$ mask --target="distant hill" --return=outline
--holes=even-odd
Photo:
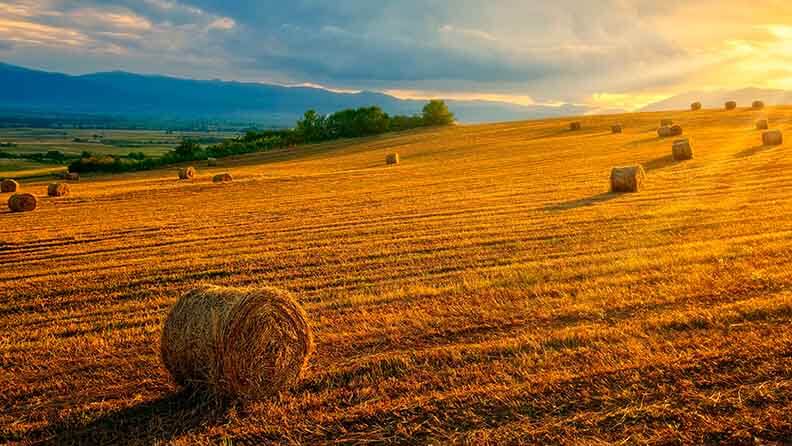
[[[414,114],[420,111],[425,101],[403,100],[378,92],[340,93],[312,87],[289,87],[259,83],[248,83],[213,80],[195,80],[153,75],[143,75],[116,71],[75,76],[34,70],[0,63],[0,105],[4,111],[95,114],[156,119],[197,119],[250,121],[265,126],[290,126],[308,109],[314,108],[321,113],[330,113],[341,109],[375,105],[392,114]],[[584,107],[569,105],[558,106],[522,106],[500,102],[478,101],[447,101],[460,122],[488,122],[518,120],[581,114],[588,110]]]
[[[783,90],[771,89],[749,88],[737,90],[721,90],[706,92],[691,92],[680,94],[659,102],[651,104],[643,108],[641,111],[660,111],[669,110],[688,109],[691,103],[698,101],[701,102],[704,108],[721,108],[726,101],[735,100],[739,106],[750,106],[754,100],[762,100],[767,105],[773,105],[792,104],[792,92]]]

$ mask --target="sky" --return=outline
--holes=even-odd
[[[524,104],[584,104],[598,110],[621,109],[632,110],[676,94],[690,91],[755,87],[792,89],[792,2],[772,0],[586,0],[333,0],[0,0],[0,61],[38,69],[74,74],[118,70],[193,78],[264,82],[288,85],[314,85],[340,91],[376,90],[407,98],[488,99]]]

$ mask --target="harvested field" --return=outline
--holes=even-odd
[[[405,444],[608,444],[782,444],[792,438],[792,246],[792,156],[787,145],[761,146],[750,109],[731,112],[711,111],[588,117],[581,131],[568,132],[568,119],[439,128],[280,150],[222,160],[222,170],[233,172],[234,182],[213,186],[211,168],[191,182],[177,182],[171,169],[81,179],[68,197],[41,200],[35,213],[0,212],[0,444]],[[277,399],[257,403],[221,405],[181,391],[160,361],[159,337],[165,317],[179,297],[202,282],[226,286],[272,285],[291,291],[306,311],[316,346],[301,380]],[[673,163],[668,140],[655,138],[660,117],[673,118],[695,142],[695,159]],[[611,167],[643,164],[648,179],[639,193],[611,194],[608,179]],[[774,128],[790,133],[792,107],[764,109]],[[383,154],[394,149],[406,160],[397,170],[383,164]],[[23,190],[46,191],[47,182],[23,182]],[[625,126],[618,137],[609,132],[614,120]]]

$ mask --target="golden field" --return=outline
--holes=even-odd
[[[582,131],[567,131],[569,119],[442,128],[318,145],[222,160],[212,169],[199,164],[196,181],[178,182],[175,169],[113,176],[84,177],[66,198],[42,198],[34,213],[0,215],[0,444],[516,444],[786,444],[792,440],[792,157],[789,146],[763,147],[753,122],[762,116],[792,139],[792,107],[762,110],[653,113],[581,118]],[[225,405],[180,392],[159,362],[159,335],[168,308],[184,293],[201,282],[232,286],[268,284],[288,289],[298,296],[311,321],[317,347],[299,384],[273,401]],[[644,190],[636,194],[608,194],[610,168],[639,163],[648,171]],[[683,126],[694,147],[694,160],[677,163],[670,158],[672,140],[655,136],[659,120],[668,117]],[[211,175],[227,171],[235,175],[232,183],[212,184]],[[23,189],[46,196],[46,183],[23,183]],[[399,152],[401,165],[385,166],[385,154]],[[623,135],[609,132],[615,121],[624,124]]]

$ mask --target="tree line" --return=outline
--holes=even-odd
[[[399,115],[390,116],[377,106],[343,110],[327,115],[322,115],[313,110],[308,110],[292,129],[278,130],[248,131],[243,135],[214,144],[205,146],[191,139],[185,139],[173,150],[158,158],[147,157],[142,153],[134,153],[124,156],[100,155],[86,153],[69,165],[69,172],[122,172],[138,170],[147,170],[169,164],[238,155],[289,147],[304,143],[314,143],[344,138],[371,136],[393,131],[399,131],[423,127],[448,125],[454,123],[454,115],[449,110],[444,101],[432,100],[424,108],[420,115],[407,116]]]

